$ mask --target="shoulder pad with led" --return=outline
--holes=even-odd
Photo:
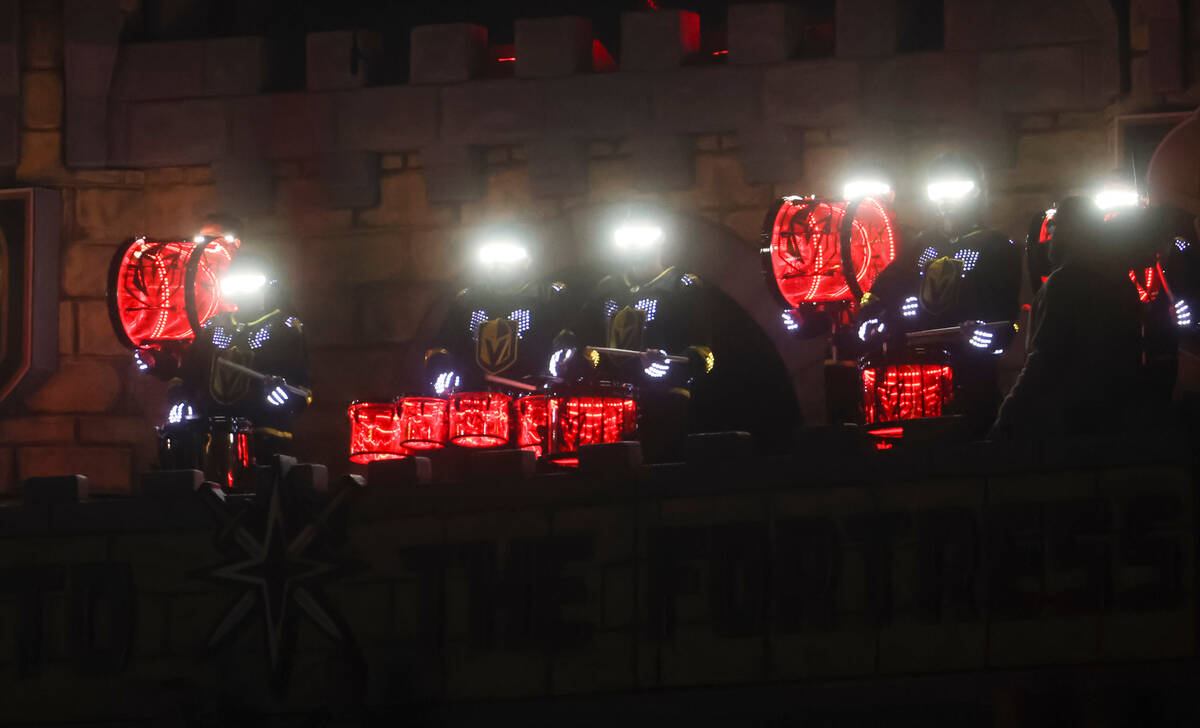
[[[689,273],[684,273],[679,280],[681,286],[686,287],[697,286],[701,284],[701,279],[697,275]]]
[[[549,284],[550,293],[555,294],[562,294],[567,292],[567,284],[561,281],[554,281]]]

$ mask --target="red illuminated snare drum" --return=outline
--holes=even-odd
[[[402,459],[408,455],[408,451],[401,443],[401,423],[395,404],[390,402],[353,402],[347,410],[351,425],[349,460],[360,465],[381,460]]]
[[[425,450],[445,447],[448,439],[448,423],[449,401],[443,398],[423,397],[410,397],[399,399],[399,410],[400,442],[406,450]]]
[[[533,452],[539,459],[548,452],[552,440],[550,422],[552,409],[556,409],[559,400],[543,394],[523,396],[516,400],[516,443],[519,448]]]
[[[237,489],[251,486],[255,460],[253,452],[253,430],[250,421],[240,418],[212,417],[209,423],[209,431],[204,454],[204,472],[207,479],[219,483],[227,489]]]
[[[452,395],[449,408],[449,441],[461,447],[478,448],[498,447],[509,443],[509,410],[512,398],[504,394],[483,392],[465,392]]]
[[[865,367],[860,371],[863,392],[862,411],[864,424],[942,417],[953,398],[953,370],[950,365],[937,363],[921,363],[917,364],[897,364]]]
[[[631,387],[627,386],[597,388],[587,393],[570,393],[551,401],[549,406],[550,424],[554,439],[548,459],[563,465],[577,465],[576,453],[581,446],[614,443],[635,438],[637,426],[637,408]]]
[[[110,317],[118,338],[130,348],[157,348],[171,342],[190,342],[206,320],[224,309],[219,292],[219,277],[231,262],[237,244],[220,239],[200,243],[189,241],[157,241],[139,238],[128,241],[115,252],[110,268],[108,294]]]

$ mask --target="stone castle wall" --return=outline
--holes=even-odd
[[[1197,68],[1184,42],[1172,59],[1162,43],[1162,20],[1135,4],[1128,59],[1119,53],[1118,24],[1107,2],[1013,3],[946,0],[944,51],[896,54],[900,5],[890,0],[839,0],[835,56],[798,60],[802,50],[785,3],[737,6],[728,16],[728,54],[695,60],[694,15],[672,11],[624,16],[618,71],[593,72],[590,29],[579,19],[518,20],[513,78],[483,79],[486,33],[472,25],[427,26],[413,30],[410,84],[367,88],[365,66],[350,74],[350,32],[311,34],[307,44],[307,90],[267,94],[275,50],[260,37],[121,45],[121,25],[140,5],[116,0],[9,0],[0,3],[0,168],[10,170],[12,184],[53,187],[64,196],[59,371],[25,401],[7,404],[0,420],[0,491],[15,491],[27,477],[84,471],[96,492],[124,493],[153,459],[152,426],[162,417],[164,385],[138,374],[110,329],[104,299],[108,263],[116,244],[132,235],[192,235],[204,214],[221,209],[243,217],[242,239],[287,255],[309,337],[317,400],[301,425],[300,442],[337,468],[345,439],[344,404],[357,397],[400,389],[402,366],[427,315],[456,284],[462,239],[478,224],[520,219],[549,240],[562,241],[574,219],[596,205],[637,198],[726,227],[753,255],[768,202],[785,193],[836,194],[846,164],[858,157],[876,157],[896,169],[901,221],[919,226],[922,210],[911,180],[921,164],[941,149],[956,145],[979,153],[991,176],[991,223],[1018,239],[1030,215],[1061,194],[1082,190],[1116,163],[1113,120],[1120,114],[1195,108],[1200,90],[1172,68]],[[556,260],[567,263],[575,253],[564,245]]]

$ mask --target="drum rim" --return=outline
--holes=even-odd
[[[408,458],[409,454],[405,453],[399,454],[387,451],[378,451],[364,450],[362,451],[353,451],[348,455],[348,459],[355,464],[365,465],[375,461],[386,460],[399,460]],[[390,457],[380,457],[366,461],[355,459],[365,455],[386,455]]]

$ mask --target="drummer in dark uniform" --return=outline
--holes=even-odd
[[[569,380],[614,381],[639,387],[640,437],[648,459],[660,460],[680,458],[688,417],[688,404],[696,381],[712,371],[715,362],[699,276],[663,263],[664,231],[651,223],[631,222],[616,228],[613,245],[621,261],[621,270],[602,279],[588,298],[575,325],[557,336],[550,369]]]
[[[514,388],[504,384],[504,380],[528,383],[545,374],[554,335],[561,330],[571,312],[566,283],[554,280],[540,280],[532,276],[534,246],[526,239],[514,235],[491,237],[480,241],[473,249],[474,284],[460,291],[435,340],[435,346],[425,354],[425,384],[432,393],[440,396],[459,391],[497,391],[513,393]]]
[[[219,314],[206,322],[186,356],[178,379],[174,380],[168,394],[170,406],[167,429],[193,419],[206,423],[215,432],[230,428],[243,432],[248,427],[253,439],[253,457],[261,463],[271,455],[287,451],[292,437],[292,421],[312,401],[303,323],[285,307],[279,282],[267,261],[243,253],[232,263],[221,280],[222,299],[237,306],[235,310]]]

